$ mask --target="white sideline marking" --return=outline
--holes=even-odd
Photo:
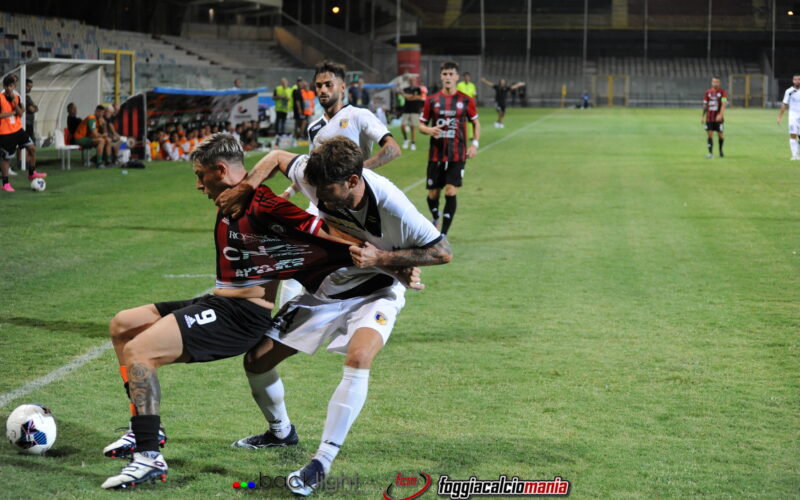
[[[4,406],[11,401],[15,399],[26,395],[36,390],[46,386],[55,381],[62,379],[71,372],[102,355],[107,350],[112,346],[111,341],[107,341],[101,345],[93,348],[86,353],[76,358],[59,368],[41,377],[30,382],[19,388],[0,396],[0,407]]]
[[[54,370],[39,378],[27,383],[21,387],[4,394],[0,395],[0,408],[4,407],[8,403],[16,399],[27,395],[52,383],[60,380],[64,378],[70,373],[102,355],[113,346],[110,340],[89,350],[84,354],[73,359],[66,364]],[[199,295],[204,295],[213,291],[213,287],[204,291]]]
[[[530,122],[521,128],[495,141],[480,149],[477,154],[484,152],[492,147],[505,141],[511,138],[533,126],[557,114],[560,111],[556,111],[540,117]],[[422,178],[409,185],[402,189],[403,192],[407,192],[425,182],[426,178]]]

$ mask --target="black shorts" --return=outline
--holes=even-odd
[[[427,169],[427,189],[441,189],[448,185],[452,185],[456,187],[462,187],[465,167],[465,162],[429,162]]]
[[[497,102],[496,105],[496,110],[499,112],[505,112],[507,107],[505,102]]]
[[[24,130],[21,129],[13,133],[4,135],[0,135],[0,159],[9,159],[14,157],[18,148],[22,148],[30,146],[34,144],[32,140]]]
[[[207,362],[235,356],[245,353],[261,341],[272,326],[271,311],[244,299],[207,295],[182,301],[161,302],[154,304],[161,317],[171,314],[175,315],[180,329],[184,348],[191,356],[190,362]]]
[[[724,132],[724,123],[722,122],[718,122],[714,121],[712,122],[706,122],[705,126],[705,130],[708,131]]]

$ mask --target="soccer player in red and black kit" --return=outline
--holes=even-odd
[[[723,149],[724,139],[724,114],[727,107],[727,94],[725,90],[720,88],[720,78],[716,76],[711,79],[711,88],[705,91],[703,102],[703,111],[701,121],[707,131],[708,159],[713,158],[713,134],[716,130],[718,138],[719,156],[724,157]]]
[[[271,313],[277,280],[295,278],[310,290],[315,290],[330,272],[353,263],[349,247],[362,242],[339,233],[333,235],[318,217],[311,215],[275,194],[267,186],[259,186],[244,216],[238,219],[231,219],[218,212],[215,231],[217,279],[213,294],[189,300],[151,304],[119,312],[110,323],[110,333],[131,403],[131,431],[104,449],[105,456],[122,457],[133,454],[133,460],[118,475],[108,478],[101,487],[108,489],[121,489],[141,482],[166,478],[167,466],[158,448],[167,440],[160,422],[160,387],[156,370],[162,366],[180,362],[206,362],[239,355],[271,342],[263,336],[272,326]],[[242,145],[233,136],[220,133],[205,139],[192,153],[197,188],[214,201],[225,190],[245,179]],[[418,282],[418,277],[411,273],[407,282]]]
[[[457,189],[462,185],[466,160],[475,156],[479,147],[480,127],[475,100],[455,88],[459,79],[458,64],[452,61],[443,62],[440,68],[440,75],[442,90],[426,98],[420,120],[420,131],[431,136],[427,172],[428,204],[433,217],[432,221],[438,228],[439,214],[439,202],[441,190],[445,189],[445,204],[443,216],[442,234],[447,234],[455,214]],[[467,120],[472,124],[472,143],[467,148]]]

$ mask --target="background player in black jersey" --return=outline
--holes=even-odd
[[[452,61],[445,61],[440,68],[440,78],[442,85],[442,90],[430,96],[425,100],[419,126],[420,132],[431,136],[427,171],[428,205],[431,211],[433,224],[438,228],[439,220],[439,204],[441,189],[445,190],[445,204],[443,216],[442,234],[447,235],[455,214],[457,190],[462,184],[467,159],[474,157],[479,146],[480,128],[475,100],[462,92],[455,90],[459,78],[458,64]],[[467,147],[466,121],[472,123],[472,138],[471,145]]]
[[[101,487],[109,489],[125,488],[135,483],[166,478],[167,465],[158,448],[167,440],[160,423],[160,386],[157,374],[158,367],[174,363],[207,362],[243,354],[264,340],[263,334],[273,325],[270,316],[273,305],[275,280],[303,275],[303,284],[312,287],[333,270],[353,263],[349,249],[355,238],[333,236],[319,219],[274,194],[267,186],[261,186],[249,206],[245,217],[232,221],[218,213],[215,235],[217,243],[217,279],[214,294],[184,301],[154,303],[120,312],[111,320],[110,333],[132,405],[131,431],[107,447],[103,453],[110,457],[121,457],[133,453],[133,461],[118,474],[107,479]],[[192,153],[197,188],[214,201],[224,190],[241,182],[247,173],[243,164],[244,153],[240,142],[228,134],[215,134],[203,141]],[[410,274],[407,281],[419,282],[418,275]]]
[[[510,86],[507,83],[505,79],[500,79],[498,83],[495,84],[484,78],[481,78],[481,82],[493,88],[495,92],[495,99],[496,109],[498,116],[497,120],[494,124],[495,128],[504,128],[503,122],[507,105],[507,98],[510,92],[519,88],[526,84],[523,82],[518,82]]]

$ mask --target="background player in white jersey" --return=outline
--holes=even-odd
[[[329,403],[322,439],[317,452],[307,466],[289,475],[289,487],[294,493],[305,496],[313,492],[328,472],[366,398],[370,365],[388,339],[398,314],[404,305],[404,287],[395,280],[377,272],[374,266],[415,266],[445,264],[452,259],[449,243],[394,184],[387,179],[363,167],[362,151],[354,142],[344,137],[334,137],[324,142],[307,156],[274,150],[259,162],[243,183],[223,194],[218,204],[235,217],[241,213],[252,190],[277,169],[285,173],[319,209],[320,217],[332,227],[365,241],[364,245],[349,247],[357,267],[343,268],[326,277],[316,293],[305,292],[284,306],[276,318],[283,325],[269,335],[274,340],[246,356],[245,367],[254,397],[269,423],[269,431],[242,439],[233,445],[248,448],[283,446],[296,442],[285,405],[283,385],[275,368],[279,363],[299,350],[311,354],[329,339],[328,351],[346,354],[343,376]]]
[[[779,125],[787,108],[789,109],[788,124],[790,138],[789,141],[791,153],[791,160],[800,161],[800,73],[793,75],[792,86],[787,89],[784,96],[777,120]]]
[[[365,158],[364,167],[372,170],[389,162],[401,154],[400,147],[386,126],[368,109],[344,104],[344,97],[347,91],[345,80],[346,70],[345,66],[331,61],[324,61],[315,67],[314,83],[319,101],[324,110],[323,115],[308,126],[309,151],[320,145],[322,141],[337,136],[347,137],[359,145]],[[279,304],[282,305],[303,291],[301,286],[296,280],[287,280],[282,285]],[[289,199],[298,189],[297,185],[293,184],[280,196]],[[371,155],[374,144],[379,144],[380,150],[372,157]],[[312,203],[307,210],[316,215],[316,208]]]

